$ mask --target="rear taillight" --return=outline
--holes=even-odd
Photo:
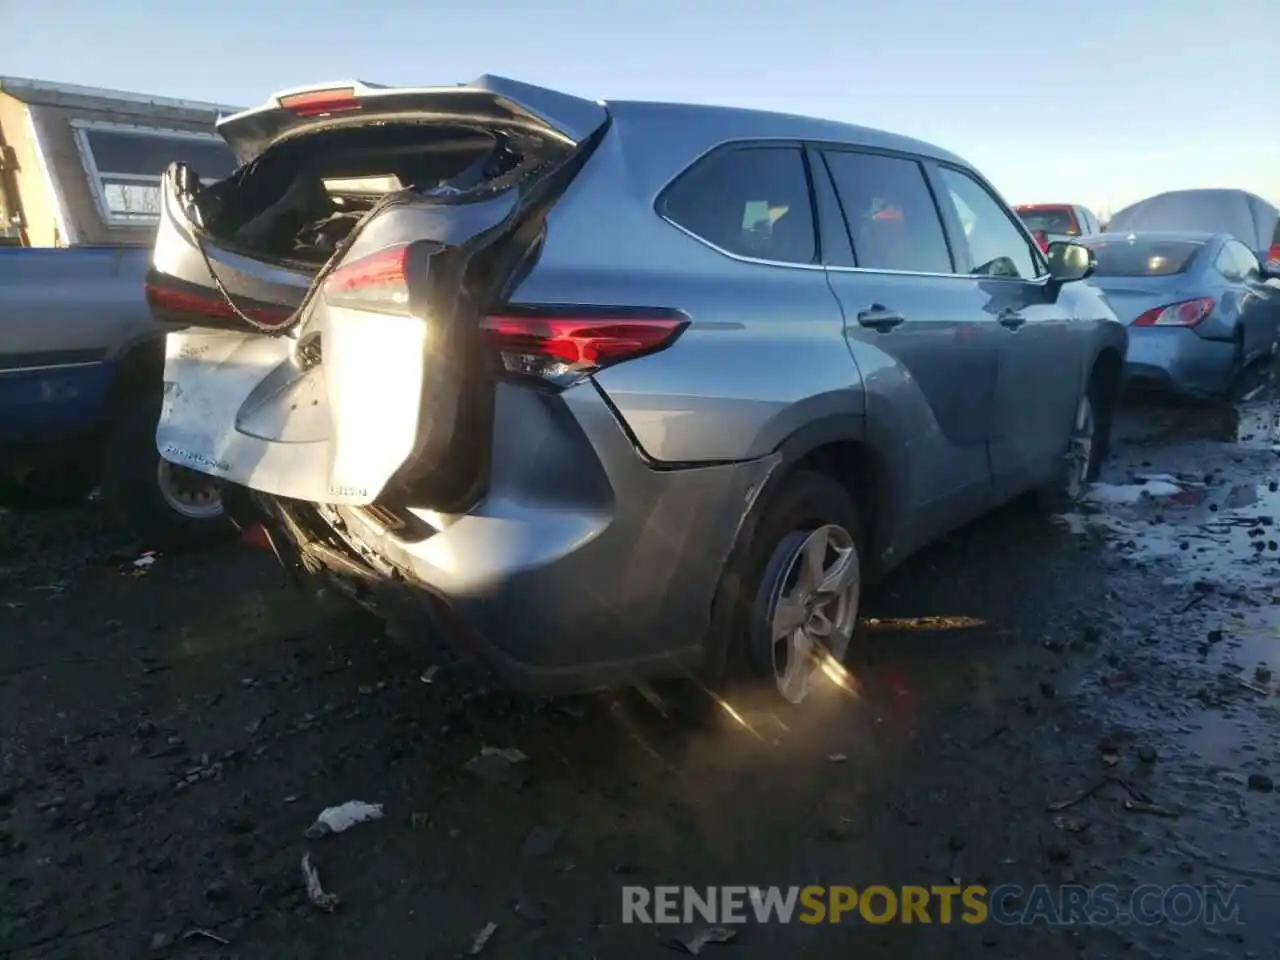
[[[1207,317],[1214,310],[1215,302],[1212,298],[1200,298],[1154,308],[1145,312],[1133,321],[1133,326],[1170,326],[1193,327]]]
[[[280,107],[289,111],[300,117],[313,117],[336,113],[348,112],[361,109],[361,104],[353,88],[347,87],[311,91],[283,96],[276,99]]]
[[[689,319],[676,311],[629,311],[622,313],[592,309],[580,315],[551,314],[525,315],[510,313],[488,316],[481,325],[485,342],[495,355],[503,373],[511,377],[533,379],[561,388],[569,386],[606,367],[654,353],[670,346],[688,326]]]
[[[335,269],[324,283],[323,298],[331,305],[367,311],[394,314],[409,314],[409,292],[406,273],[408,245],[396,245],[376,252]]]
[[[1280,241],[1271,245],[1268,251],[1267,258],[1268,262],[1273,262],[1280,263]]]
[[[148,282],[145,288],[146,299],[150,308],[162,317],[183,322],[190,322],[201,317],[221,321],[242,321],[245,315],[258,323],[270,327],[283,326],[292,318],[294,310],[288,308],[256,305],[240,301],[234,308],[222,295],[216,293],[206,294],[180,290],[169,286]]]

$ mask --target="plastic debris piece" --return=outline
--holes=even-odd
[[[710,927],[701,930],[691,936],[675,939],[669,943],[674,948],[690,955],[700,955],[708,945],[730,943],[736,936],[736,931],[725,927]]]
[[[325,912],[333,912],[341,905],[341,901],[336,895],[326,892],[321,885],[318,872],[311,862],[310,853],[305,853],[302,858],[301,866],[305,887],[309,901],[319,909]]]
[[[482,952],[498,928],[498,924],[490,921],[475,935],[469,955],[476,956]]]
[[[383,818],[383,805],[354,800],[338,806],[325,808],[306,832],[308,839],[320,839],[330,834],[343,832],[351,827],[360,823]]]

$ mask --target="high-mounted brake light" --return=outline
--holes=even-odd
[[[1145,312],[1133,321],[1133,326],[1169,326],[1194,327],[1212,313],[1215,303],[1214,298],[1199,298],[1154,308]]]
[[[361,109],[362,104],[356,96],[353,88],[348,87],[310,91],[278,97],[277,101],[280,107],[289,111],[300,117],[313,117],[336,113],[348,112]]]
[[[604,368],[666,349],[677,339],[688,325],[688,318],[673,311],[636,312],[632,315],[609,315],[613,311],[601,310],[579,316],[506,314],[489,316],[481,323],[485,343],[495,352],[504,373],[517,378],[533,378],[558,387],[570,386]]]
[[[216,320],[241,322],[243,315],[267,326],[282,326],[292,318],[294,312],[291,308],[259,306],[239,302],[234,309],[219,293],[207,295],[180,290],[154,283],[147,283],[145,289],[146,300],[151,309],[158,312],[178,315],[173,318],[189,321],[192,317],[202,317]]]
[[[367,311],[395,314],[407,314],[409,310],[409,294],[406,271],[408,245],[397,245],[381,250],[335,269],[324,283],[323,294],[326,301],[332,305]]]

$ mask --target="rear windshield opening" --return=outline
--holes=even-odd
[[[1097,259],[1096,277],[1154,277],[1174,275],[1184,272],[1203,245],[1199,242],[1189,241],[1151,241],[1136,240],[1087,244]]]
[[[1031,232],[1042,231],[1048,234],[1068,235],[1073,236],[1079,232],[1070,211],[1064,208],[1056,209],[1026,210],[1019,212],[1020,218]]]
[[[282,142],[202,194],[198,200],[206,230],[215,237],[265,258],[323,264],[370,208],[383,196],[403,190],[444,196],[473,193],[517,179],[546,156],[545,143],[536,136],[442,124],[383,123],[310,134]]]

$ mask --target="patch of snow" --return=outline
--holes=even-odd
[[[1143,483],[1118,485],[1103,483],[1094,483],[1084,495],[1084,500],[1101,504],[1132,504],[1140,502],[1145,496],[1154,498],[1173,496],[1183,492],[1183,487],[1167,479],[1150,479]]]

